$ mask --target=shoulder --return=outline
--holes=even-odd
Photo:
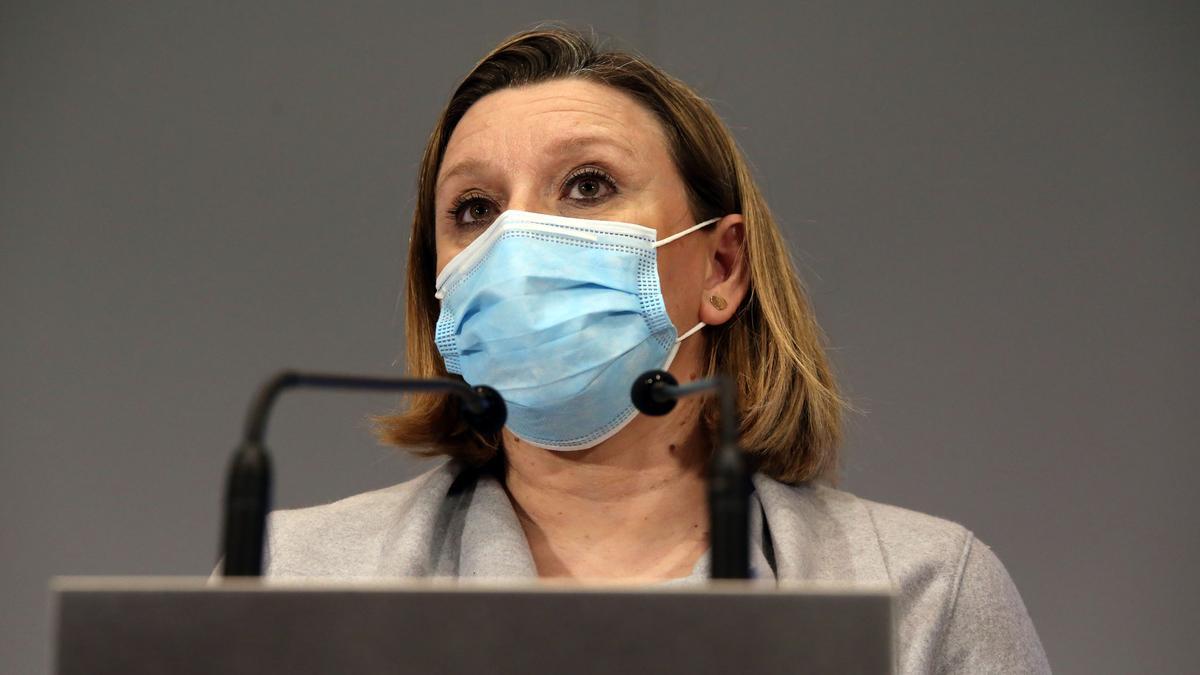
[[[897,618],[915,643],[907,656],[906,670],[934,670],[953,673],[996,672],[1049,673],[1045,652],[1022,599],[1007,570],[992,549],[961,524],[896,506],[861,500],[873,519],[885,559],[896,580],[902,614]]]
[[[268,520],[266,574],[273,576],[353,576],[378,573],[387,544],[403,538],[407,529],[435,520],[461,467],[453,462],[447,462],[407,481],[388,487],[359,494],[326,504],[302,508],[271,511]]]
[[[965,527],[952,521],[911,510],[863,499],[849,492],[819,484],[788,485],[757,474],[755,484],[785,573],[787,556],[799,557],[801,565],[791,570],[808,578],[858,582],[886,582],[900,587],[952,573],[959,566],[973,536]]]
[[[842,493],[861,504],[878,539],[881,554],[894,581],[903,586],[934,576],[942,578],[958,576],[970,549],[976,541],[974,534],[964,526],[954,521],[901,507],[877,502]],[[824,490],[835,491],[831,487]]]
[[[790,486],[756,479],[756,486],[775,493],[772,501],[791,501],[790,509],[775,509],[786,515],[783,530],[800,528],[807,536],[790,543],[794,546],[807,546],[813,551],[805,565],[816,573],[811,578],[829,578],[856,582],[884,581],[896,591],[897,660],[900,672],[1049,672],[1042,647],[1011,577],[994,552],[960,523],[920,512],[861,498],[845,491],[821,485]],[[772,535],[776,539],[776,522],[771,521]],[[807,523],[785,522],[803,517]],[[789,552],[776,552],[781,558]]]

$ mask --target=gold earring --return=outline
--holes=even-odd
[[[719,295],[709,295],[708,298],[709,303],[716,309],[719,311],[724,310],[727,306],[727,301]]]

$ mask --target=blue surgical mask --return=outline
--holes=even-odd
[[[581,219],[510,210],[499,215],[489,228],[448,263],[435,282],[441,309],[434,338],[447,368],[473,386],[486,384],[498,390],[508,406],[507,426],[518,437],[538,447],[564,451],[590,448],[620,431],[637,413],[629,398],[633,379],[647,370],[668,368],[681,341],[705,326],[701,321],[681,336],[669,319],[660,288],[655,249],[720,219],[709,220],[658,241],[654,229],[635,224]]]

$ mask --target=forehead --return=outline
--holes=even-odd
[[[634,97],[614,87],[581,79],[564,79],[503,89],[486,95],[469,108],[451,135],[443,160],[442,173],[459,158],[484,153],[492,160],[513,163],[538,156],[541,148],[577,137],[600,137],[623,146],[633,154],[640,155],[666,151],[665,137],[658,119]]]

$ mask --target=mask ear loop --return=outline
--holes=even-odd
[[[682,231],[653,243],[652,247],[657,248],[683,237],[710,224],[714,223],[722,219],[718,217],[697,224]]]
[[[690,329],[677,338],[676,343],[679,343],[697,332],[707,325],[703,322],[699,322],[694,326]]]
[[[675,234],[654,242],[653,247],[657,248],[694,232],[720,220],[722,218],[718,217],[704,221]],[[676,341],[676,349],[680,342],[696,333],[707,325],[703,322],[699,322],[687,331],[678,337]],[[675,350],[672,350],[671,358],[668,361],[668,365],[673,358]]]

